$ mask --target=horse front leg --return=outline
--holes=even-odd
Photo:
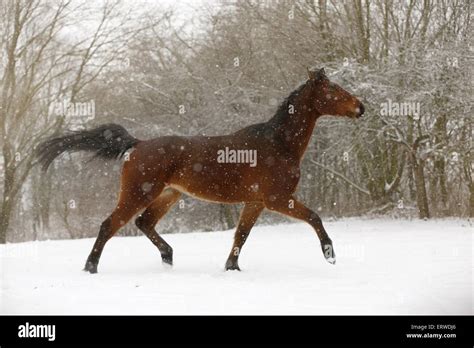
[[[292,197],[284,199],[275,199],[276,196],[271,196],[273,199],[266,199],[264,203],[266,208],[291,217],[300,220],[304,221],[311,225],[315,231],[320,241],[323,254],[328,263],[335,264],[336,262],[336,258],[332,242],[323,226],[322,221],[319,216],[315,212],[308,208],[303,204]]]
[[[229,255],[225,266],[226,270],[240,270],[238,263],[238,259],[242,248],[251,230],[258,218],[264,207],[263,203],[259,202],[253,202],[251,203],[246,203],[242,211],[236,231],[234,237],[234,242],[231,251]]]

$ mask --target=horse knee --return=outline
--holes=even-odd
[[[322,225],[322,221],[319,215],[314,212],[311,212],[309,218],[310,223],[320,225]]]

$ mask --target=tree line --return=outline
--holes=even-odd
[[[161,4],[145,9],[120,1],[101,1],[94,4],[71,0],[44,1],[4,0],[0,7],[0,183],[0,242],[50,238],[77,238],[95,236],[100,222],[116,202],[121,164],[112,162],[87,169],[83,164],[88,155],[73,154],[61,157],[48,172],[42,173],[35,165],[33,150],[42,140],[70,129],[89,127],[108,122],[120,123],[141,140],[170,134],[189,135],[218,135],[232,132],[250,124],[267,120],[273,115],[281,101],[305,79],[307,67],[325,67],[331,79],[359,97],[367,107],[364,118],[356,122],[328,117],[320,118],[305,157],[298,195],[325,217],[376,215],[425,218],[451,216],[474,217],[474,194],[472,154],[472,58],[471,1],[429,1],[357,0],[340,2],[331,0],[303,1],[216,1],[193,8],[165,8]],[[208,230],[233,228],[238,218],[238,206],[212,206],[184,197],[159,227],[164,232],[192,231],[205,225]],[[283,219],[271,214],[262,216],[261,221],[272,223]],[[139,233],[130,225],[124,233],[131,235]]]

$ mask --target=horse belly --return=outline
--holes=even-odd
[[[249,180],[243,180],[245,173],[238,171],[231,171],[219,170],[207,171],[206,166],[200,171],[196,171],[196,167],[189,170],[182,170],[172,177],[168,185],[173,188],[179,191],[204,201],[226,203],[235,203],[259,200],[257,193],[250,185],[246,183]]]

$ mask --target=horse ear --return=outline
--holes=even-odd
[[[310,70],[307,66],[307,70],[308,78],[311,80],[317,80],[318,76],[317,78],[317,72]]]
[[[307,71],[309,79],[315,81],[319,81],[327,79],[324,68],[314,71],[307,68]]]
[[[316,74],[317,79],[321,80],[327,78],[326,75],[324,68],[321,68]]]

